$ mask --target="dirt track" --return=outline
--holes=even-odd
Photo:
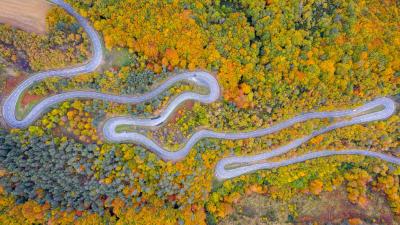
[[[0,0],[0,23],[6,23],[26,31],[42,34],[46,32],[46,16],[51,4],[44,0]]]

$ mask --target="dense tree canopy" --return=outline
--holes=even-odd
[[[166,124],[156,130],[128,126],[120,129],[139,131],[172,150],[176,149],[200,127],[223,131],[250,130],[269,126],[304,112],[350,108],[380,96],[399,98],[400,84],[400,53],[399,6],[395,1],[301,0],[280,1],[271,0],[67,0],[82,15],[88,18],[102,36],[105,44],[106,59],[100,70],[69,79],[53,78],[37,83],[30,88],[20,102],[18,108],[21,118],[35,102],[24,105],[25,96],[41,99],[58,92],[85,89],[124,95],[138,95],[150,90],[174,73],[190,70],[206,70],[215,74],[222,87],[223,97],[213,104],[188,103],[182,106]],[[265,194],[271,197],[286,200],[299,193],[318,196],[321,192],[334,190],[344,185],[350,202],[363,207],[367,206],[370,190],[384,193],[394,213],[400,215],[399,167],[374,159],[356,156],[338,156],[313,160],[277,169],[260,171],[220,183],[213,180],[213,172],[217,161],[232,154],[249,155],[271,150],[329,124],[333,120],[314,120],[305,122],[264,137],[236,141],[207,139],[199,142],[185,159],[176,163],[164,162],[142,147],[131,144],[104,143],[99,128],[106,117],[118,115],[129,115],[141,117],[156,116],[178,94],[188,90],[204,92],[202,88],[183,82],[166,91],[152,101],[136,105],[128,105],[85,99],[67,101],[53,107],[27,129],[0,129],[0,224],[70,224],[212,224],[231,213],[233,205],[243,196],[253,193]],[[11,79],[4,76],[10,68],[26,73],[65,67],[79,63],[90,57],[90,42],[74,19],[59,8],[53,8],[48,15],[48,33],[44,35],[31,34],[0,24],[0,86],[10,88]],[[400,115],[398,112],[387,120],[342,128],[319,136],[276,160],[284,159],[313,151],[328,149],[368,149],[400,157]]]

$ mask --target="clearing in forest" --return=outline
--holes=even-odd
[[[46,18],[47,12],[50,7],[50,3],[45,0],[0,0],[0,23],[6,23],[29,32],[35,32],[41,34],[46,33]]]

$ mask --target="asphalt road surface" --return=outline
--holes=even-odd
[[[166,108],[156,118],[115,117],[106,121],[102,127],[104,138],[111,142],[129,142],[141,145],[158,155],[162,159],[166,161],[178,161],[184,158],[198,141],[205,138],[213,138],[234,140],[258,137],[277,132],[292,125],[312,119],[335,118],[344,118],[339,121],[319,130],[313,132],[309,135],[292,141],[286,145],[282,146],[271,151],[256,155],[248,156],[234,156],[222,159],[218,163],[215,170],[215,177],[220,180],[228,179],[263,169],[275,168],[305,161],[311,159],[336,155],[361,155],[379,158],[386,161],[400,165],[400,158],[366,150],[356,149],[336,151],[323,151],[311,152],[307,154],[277,162],[269,162],[268,159],[284,154],[317,136],[335,129],[352,125],[387,119],[396,112],[396,103],[390,98],[384,97],[376,99],[357,108],[349,110],[324,112],[316,112],[306,113],[267,128],[262,128],[247,132],[219,132],[205,129],[195,132],[180,150],[174,151],[169,151],[142,134],[135,132],[117,132],[116,128],[121,125],[143,126],[150,127],[158,126],[164,123],[179,105],[186,101],[191,100],[199,101],[206,104],[218,100],[220,96],[220,87],[217,80],[209,73],[201,71],[183,73],[170,78],[148,93],[138,96],[121,96],[101,93],[93,91],[71,91],[50,96],[35,105],[25,118],[19,121],[16,117],[16,109],[18,100],[25,90],[35,83],[51,77],[72,77],[84,73],[92,72],[102,63],[103,57],[102,43],[98,34],[83,17],[78,14],[71,6],[61,0],[52,0],[53,3],[63,8],[69,13],[74,16],[87,33],[92,42],[93,57],[85,64],[80,66],[58,70],[47,71],[34,74],[22,83],[8,96],[2,107],[4,119],[10,127],[19,128],[25,128],[34,122],[53,105],[73,98],[96,99],[113,102],[135,104],[151,100],[176,83],[185,80],[208,88],[208,94],[200,94],[192,92],[184,92],[172,100]]]

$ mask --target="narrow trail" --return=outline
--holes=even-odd
[[[314,137],[341,127],[387,119],[396,112],[396,104],[392,99],[384,97],[376,99],[357,108],[350,110],[306,113],[267,128],[263,128],[247,132],[218,132],[206,129],[200,130],[193,134],[179,151],[169,151],[145,136],[135,132],[116,132],[116,128],[121,125],[128,125],[153,127],[164,123],[179,105],[188,100],[198,101],[207,104],[218,100],[220,96],[220,87],[215,77],[206,72],[186,72],[168,79],[163,83],[148,93],[138,96],[121,96],[101,93],[93,91],[75,91],[65,92],[51,96],[43,100],[33,107],[26,117],[21,120],[16,119],[16,109],[19,98],[27,89],[35,83],[51,77],[64,77],[68,78],[93,71],[102,63],[103,55],[102,42],[97,32],[89,25],[88,21],[81,16],[69,5],[61,0],[50,0],[55,4],[63,8],[74,17],[85,30],[92,42],[93,56],[91,60],[84,65],[71,68],[36,73],[19,85],[6,99],[2,108],[2,112],[5,120],[10,127],[19,128],[25,128],[35,121],[53,105],[73,98],[96,99],[113,102],[135,104],[151,100],[176,83],[185,80],[200,86],[208,87],[209,93],[204,95],[192,92],[184,92],[172,100],[164,111],[158,117],[146,119],[127,117],[115,117],[106,121],[102,129],[105,140],[113,142],[132,142],[143,146],[156,154],[165,161],[178,161],[184,158],[198,141],[205,138],[227,139],[234,140],[258,137],[277,132],[292,125],[312,119],[335,118],[347,118],[349,119],[334,123],[311,134],[293,141],[269,152],[251,156],[237,156],[225,158],[218,162],[215,171],[216,178],[220,180],[228,179],[259,170],[280,167],[320,157],[325,157],[333,155],[361,155],[379,158],[386,161],[400,165],[400,158],[366,150],[318,151],[278,162],[267,162],[270,158],[284,154],[306,142]]]

